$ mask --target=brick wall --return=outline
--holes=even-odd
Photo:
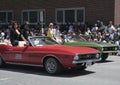
[[[114,21],[114,0],[0,0],[0,10],[13,10],[14,12],[14,19],[19,20],[20,22],[21,18],[21,10],[32,9],[45,9],[46,11],[46,21],[49,22],[53,21],[54,23],[55,19],[55,8],[76,8],[85,7],[85,21],[91,23],[91,24],[96,22],[98,19],[103,21],[107,23],[110,20]],[[116,23],[118,23],[118,20],[115,20]],[[118,1],[120,0],[116,0]]]
[[[115,14],[114,18],[115,24],[118,24],[116,25],[120,24],[120,0],[115,0]]]

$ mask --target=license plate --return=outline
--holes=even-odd
[[[89,66],[93,65],[92,64],[92,62],[86,62],[86,67]]]

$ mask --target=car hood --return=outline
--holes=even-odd
[[[45,46],[42,46],[42,51],[52,52],[57,53],[67,53],[67,54],[69,53],[72,54],[70,53],[75,54],[82,54],[91,53],[95,53],[100,52],[98,50],[88,47],[79,47],[71,46],[57,45],[49,45]],[[38,48],[41,48],[39,45]]]
[[[74,41],[72,42],[65,42],[65,45],[80,46],[84,46],[95,47],[113,47],[118,45],[106,43],[100,42],[82,42],[78,41]]]

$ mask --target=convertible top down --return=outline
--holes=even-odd
[[[45,69],[48,73],[53,74],[59,73],[64,68],[78,68],[85,69],[87,66],[92,65],[97,61],[101,60],[100,59],[100,52],[97,50],[92,48],[86,47],[81,47],[67,46],[61,45],[56,42],[50,38],[48,37],[39,36],[35,36],[33,37],[29,37],[28,41],[29,43],[22,46],[13,46],[4,44],[0,44],[0,66],[4,65],[5,63],[12,64],[30,65],[35,66],[41,66],[45,67]]]

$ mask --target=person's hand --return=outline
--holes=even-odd
[[[27,45],[29,43],[26,39],[25,41]]]

